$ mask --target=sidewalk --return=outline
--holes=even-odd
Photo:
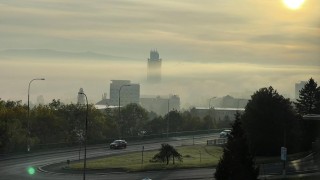
[[[313,173],[300,174],[290,175],[285,175],[287,176],[279,175],[271,175],[259,176],[259,178],[257,179],[264,180],[278,179],[291,180],[319,180],[320,178],[320,172],[317,172]]]

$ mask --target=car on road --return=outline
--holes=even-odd
[[[128,143],[124,140],[116,140],[114,141],[109,145],[110,149],[115,149],[126,148],[127,144]]]
[[[222,138],[226,138],[230,135],[231,131],[232,130],[222,130],[224,131],[220,132],[219,137]]]

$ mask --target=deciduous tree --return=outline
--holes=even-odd
[[[177,151],[174,147],[168,144],[164,143],[162,145],[161,143],[161,148],[159,150],[160,152],[155,155],[154,154],[153,160],[157,161],[166,162],[167,166],[168,165],[171,158],[173,159],[173,164],[175,164],[175,158],[179,159],[177,160],[181,162],[182,162],[182,155],[178,152]]]

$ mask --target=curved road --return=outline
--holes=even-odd
[[[3,157],[0,158],[0,180],[59,180],[66,179],[71,180],[82,179],[82,173],[69,174],[46,171],[46,165],[60,163],[66,163],[67,160],[78,160],[79,156],[77,148],[71,149],[58,150],[44,153],[34,153],[23,155],[12,156],[7,158]],[[118,179],[123,180],[134,179],[138,180],[148,177],[154,180],[163,180],[204,179],[213,179],[214,168],[200,168],[198,169],[176,170],[170,170],[154,171],[134,173],[87,173],[86,179],[95,180]],[[198,144],[206,144],[207,139],[213,139],[217,138],[218,134],[213,134],[209,136],[190,137],[184,137],[170,138],[170,141],[163,141],[159,142],[151,141],[144,141],[137,144],[129,144],[128,149],[118,150],[110,150],[105,146],[101,146],[89,147],[87,150],[87,157],[90,158],[102,156],[111,155],[128,152],[141,151],[143,145],[146,150],[158,149],[162,143],[167,142],[174,146]],[[319,161],[314,161],[313,156],[308,156],[299,160],[290,162],[287,166],[288,174],[302,174],[310,172],[317,172],[320,167]],[[275,175],[281,175],[282,171],[282,163],[273,163],[271,164],[260,164],[260,178],[269,178]],[[28,175],[27,170],[28,167],[33,167],[39,169],[44,171],[38,171],[33,175]]]
[[[27,168],[30,167],[40,168],[46,165],[51,164],[65,162],[68,160],[78,160],[79,155],[77,149],[68,149],[68,151],[53,151],[50,153],[42,154],[38,153],[34,154],[29,154],[29,156],[15,156],[4,159],[5,158],[0,159],[0,179],[17,180],[31,179],[34,180],[49,180],[70,179],[68,180],[82,179],[82,174],[68,174],[51,172],[41,171],[38,170],[34,175],[28,175]],[[93,179],[97,180],[108,179],[141,179],[148,177],[154,180],[167,179],[165,180],[174,179],[213,179],[213,168],[198,168],[200,169],[156,171],[133,173],[107,173],[91,174],[87,173],[86,179]],[[128,152],[141,151],[142,146],[144,146],[145,150],[149,150],[158,149],[163,142],[145,141],[138,144],[133,144],[128,146],[127,149],[119,150],[110,150],[105,146],[87,148],[87,158],[109,155]],[[167,142],[174,146],[198,144],[206,144],[206,139],[213,139],[217,137],[217,134],[213,134],[209,136],[189,137],[172,138]]]

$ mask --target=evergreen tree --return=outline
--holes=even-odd
[[[311,77],[310,79],[300,91],[299,95],[299,99],[297,99],[296,108],[298,112],[302,115],[309,114],[320,113],[320,88],[316,86],[318,85],[317,84]]]
[[[317,87],[317,84],[311,77],[308,82],[305,85],[300,91],[299,96],[299,100],[298,98],[296,104],[295,102],[297,112],[301,115],[300,117],[307,114],[320,114],[320,87]],[[303,136],[302,146],[304,150],[308,150],[313,147],[311,143],[315,141],[319,131],[319,123],[318,123],[314,121],[307,121],[303,120],[299,122],[301,123],[303,133],[302,138]]]
[[[301,130],[299,126],[297,116],[293,108],[292,104],[290,100],[285,98],[281,95],[275,90],[271,87],[267,88],[262,88],[258,91],[254,93],[246,106],[245,111],[241,118],[245,132],[246,132],[250,149],[253,152],[257,155],[269,156],[273,156],[278,155],[281,147],[286,146],[291,153],[299,151],[301,147],[296,145],[301,145],[300,140],[301,134]]]
[[[254,158],[249,151],[249,150],[245,133],[242,128],[242,124],[240,118],[240,114],[237,112],[235,116],[235,120],[232,126],[232,131],[228,139],[227,143],[223,151],[223,155],[219,162],[218,166],[216,167],[216,171],[214,175],[217,180],[231,180],[235,179],[240,180],[256,180],[258,176],[259,172],[259,168],[255,166]]]

